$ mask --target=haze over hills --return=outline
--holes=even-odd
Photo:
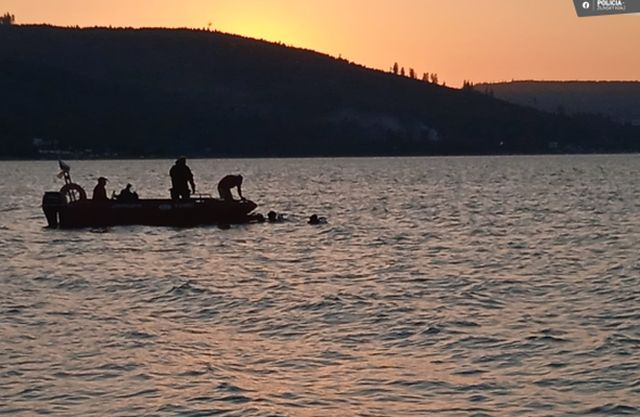
[[[33,156],[45,148],[97,156],[172,156],[182,153],[195,156],[280,156],[529,153],[579,151],[636,151],[640,149],[640,127],[622,126],[603,117],[558,115],[508,103],[476,92],[453,89],[363,67],[328,55],[223,33],[194,30],[77,28],[0,25],[0,156]]]
[[[549,112],[564,112],[568,114],[587,113],[605,115],[621,123],[629,123],[640,126],[640,82],[603,82],[581,81],[562,82],[554,81],[513,81],[501,83],[482,83],[475,86],[478,91],[491,91],[495,97],[517,104],[529,106]]]

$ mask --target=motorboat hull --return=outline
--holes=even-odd
[[[247,200],[226,201],[214,198],[194,198],[186,200],[154,199],[143,199],[126,202],[114,200],[103,202],[96,202],[86,199],[73,202],[67,202],[64,196],[57,192],[46,192],[43,201],[43,208],[49,227],[54,228],[69,228],[106,227],[120,225],[135,225],[185,227],[191,227],[201,225],[224,225],[250,223],[254,217],[251,213],[257,206],[254,202]]]

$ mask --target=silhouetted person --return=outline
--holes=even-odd
[[[268,222],[273,223],[278,223],[283,221],[284,219],[283,215],[281,214],[276,213],[276,212],[272,210],[268,212],[267,216]]]
[[[327,222],[326,218],[324,217],[319,217],[315,214],[312,214],[309,219],[308,224],[313,225],[326,224]]]
[[[106,184],[108,180],[104,177],[100,177],[99,179],[98,177],[98,182],[93,191],[92,200],[98,202],[102,202],[109,201],[106,190]]]
[[[121,201],[127,202],[134,201],[138,200],[139,198],[137,193],[132,191],[131,188],[132,188],[132,184],[128,183],[126,186],[119,194],[118,196],[118,200]]]
[[[220,198],[226,201],[233,201],[233,197],[231,191],[232,188],[237,187],[237,191],[239,196],[242,201],[245,198],[242,196],[241,187],[243,179],[242,175],[226,175],[218,184],[218,189]]]
[[[189,199],[190,195],[189,185],[191,185],[192,192],[195,193],[196,188],[192,172],[186,164],[186,157],[180,157],[175,163],[173,167],[171,168],[169,173],[172,181],[171,195],[172,199]]]

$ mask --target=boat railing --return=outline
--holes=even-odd
[[[208,193],[195,193],[197,194],[192,194],[191,197],[193,199],[199,200],[204,199],[209,199],[213,198],[212,194]]]

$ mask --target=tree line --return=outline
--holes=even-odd
[[[396,61],[392,67],[391,66],[390,72],[397,75],[404,77],[408,77],[414,79],[419,79],[417,73],[413,68],[409,68],[406,72],[404,66],[400,66]],[[432,73],[424,72],[421,77],[420,80],[427,83],[439,84],[439,79],[437,73]],[[443,82],[442,86],[446,86],[446,82]]]
[[[8,13],[6,13],[0,17],[0,25],[4,25],[8,26],[9,25],[13,25],[15,22],[15,15],[11,14],[7,12]]]

